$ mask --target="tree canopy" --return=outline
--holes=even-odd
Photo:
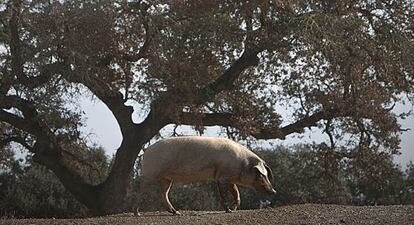
[[[221,126],[241,138],[270,139],[284,139],[288,134],[301,133],[307,127],[320,126],[325,132],[329,140],[327,146],[334,157],[358,157],[361,151],[397,153],[399,148],[399,136],[402,131],[392,108],[404,98],[413,99],[414,83],[414,3],[410,0],[393,1],[373,0],[336,1],[324,0],[217,1],[213,0],[123,1],[76,0],[72,1],[36,0],[5,0],[0,2],[0,98],[1,144],[18,143],[33,154],[33,159],[53,171],[71,193],[97,215],[116,212],[123,201],[136,158],[143,145],[168,124],[190,125],[200,132],[207,126]],[[103,102],[113,114],[119,125],[123,138],[108,176],[97,184],[92,184],[79,173],[71,161],[85,150],[85,139],[78,130],[82,125],[82,111],[75,106],[84,89]],[[131,102],[140,106],[146,118],[135,124],[130,116],[134,111]],[[293,112],[289,120],[281,117],[280,112],[284,107]]]

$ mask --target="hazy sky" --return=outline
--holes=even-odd
[[[90,140],[104,147],[108,155],[112,155],[120,145],[122,137],[115,119],[111,113],[106,107],[105,105],[98,101],[92,102],[85,98],[81,103],[81,108],[86,114],[86,123],[87,125],[84,130],[87,133],[92,133]],[[395,160],[405,168],[405,166],[410,160],[414,162],[414,116],[408,117],[408,119],[401,121],[402,127],[412,129],[402,135],[401,151],[401,155],[396,157]],[[304,133],[302,139],[297,138],[298,135],[290,135],[284,140],[275,141],[276,144],[309,143],[310,143],[314,140],[321,139],[321,131],[315,128],[312,132],[308,131]],[[411,109],[411,106],[404,107],[400,106],[398,111]],[[133,119],[139,119],[136,112],[134,113]]]

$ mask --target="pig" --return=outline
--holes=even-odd
[[[220,196],[220,201],[221,205],[226,212],[231,212],[240,206],[240,195],[237,185],[239,185],[253,189],[260,193],[271,195],[276,193],[272,186],[273,175],[271,170],[261,158],[245,147],[231,140],[225,138],[192,136],[183,136],[181,137],[172,137],[161,140],[147,148],[143,156],[142,165],[142,178],[143,184],[150,183],[158,185],[161,191],[161,198],[162,202],[169,212],[173,214],[180,215],[180,213],[174,208],[169,199],[168,194],[173,182],[184,183],[206,181],[216,181]],[[226,198],[229,192],[231,193],[233,200],[232,204],[227,204]]]

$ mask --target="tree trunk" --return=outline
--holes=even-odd
[[[61,155],[56,153],[62,152],[55,149],[49,149],[48,146],[42,145],[39,141],[37,151],[33,157],[34,161],[46,166],[48,169],[52,170],[65,187],[78,201],[86,206],[90,211],[92,215],[98,216],[119,213],[125,211],[123,205],[128,188],[130,184],[131,174],[134,167],[135,160],[142,146],[146,142],[141,139],[132,140],[128,138],[122,141],[122,143],[116,154],[115,162],[110,173],[105,181],[98,185],[92,185],[87,183],[79,173],[66,165]]]
[[[94,215],[105,215],[123,212],[128,209],[124,208],[125,197],[127,193],[127,190],[130,184],[132,173],[136,159],[144,144],[151,140],[151,138],[159,132],[159,130],[167,124],[167,120],[163,119],[160,115],[155,116],[151,113],[141,124],[128,126],[130,127],[123,133],[123,140],[120,147],[117,151],[110,173],[105,181],[99,185],[98,193],[96,197],[96,202],[93,207],[89,207]]]
[[[112,214],[124,211],[123,203],[125,199],[132,175],[132,173],[137,156],[143,144],[140,140],[132,141],[124,140],[117,152],[114,164],[110,173],[104,183],[99,186],[100,188],[97,201],[98,206],[97,207],[98,211],[93,213],[100,215]]]

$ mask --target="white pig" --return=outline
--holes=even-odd
[[[164,139],[150,146],[145,152],[143,156],[142,167],[142,179],[143,183],[150,183],[159,185],[161,190],[161,198],[163,203],[169,212],[175,214],[180,214],[172,205],[168,197],[169,190],[173,182],[187,183],[192,182],[213,180],[217,182],[220,195],[220,201],[222,206],[226,212],[230,212],[240,206],[240,197],[238,189],[236,185],[239,185],[251,188],[261,193],[272,194],[276,193],[272,186],[271,181],[273,177],[270,169],[262,159],[245,147],[231,140],[223,138],[211,137],[183,136],[185,137],[174,137]],[[232,195],[234,200],[232,204],[228,205],[225,199],[229,191]]]

